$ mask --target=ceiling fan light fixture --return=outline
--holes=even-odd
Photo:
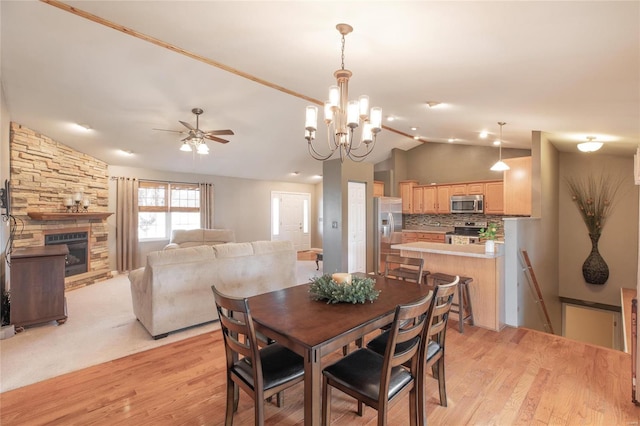
[[[191,152],[192,150],[191,145],[186,141],[185,140],[180,148],[180,151],[187,152]]]
[[[197,145],[197,153],[203,155],[209,154],[209,149],[206,143],[202,142]]]
[[[507,123],[503,122],[498,122],[500,129],[499,150],[499,161],[494,164],[490,169],[492,171],[503,171],[510,170],[510,168],[507,164],[503,162],[501,158],[502,142],[502,127]]]
[[[603,146],[603,142],[594,142],[592,141],[596,138],[592,136],[588,136],[590,137],[587,137],[588,142],[584,142],[577,145],[577,148],[582,152],[594,152],[598,150]]]

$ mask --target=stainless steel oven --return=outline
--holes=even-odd
[[[463,196],[451,196],[450,203],[450,209],[451,213],[484,213],[484,208],[483,195],[467,195]]]

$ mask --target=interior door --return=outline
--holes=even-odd
[[[357,182],[348,182],[348,272],[366,272],[366,184]]]
[[[277,192],[275,190],[272,194],[271,212],[272,220],[271,240],[288,240],[293,242],[296,251],[310,250],[310,194],[306,193],[299,193]]]

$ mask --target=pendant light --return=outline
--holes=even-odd
[[[490,170],[495,171],[505,171],[510,169],[510,168],[507,164],[503,162],[501,157],[502,141],[502,127],[507,123],[503,122],[498,122],[500,129],[499,150],[499,161],[494,164],[490,169]]]

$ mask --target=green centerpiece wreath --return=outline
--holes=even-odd
[[[309,291],[316,300],[327,300],[327,304],[341,303],[341,302],[354,304],[359,303],[372,302],[378,298],[380,291],[375,289],[375,280],[371,278],[355,276],[350,277],[351,282],[336,282],[329,273],[321,276],[312,278]]]

